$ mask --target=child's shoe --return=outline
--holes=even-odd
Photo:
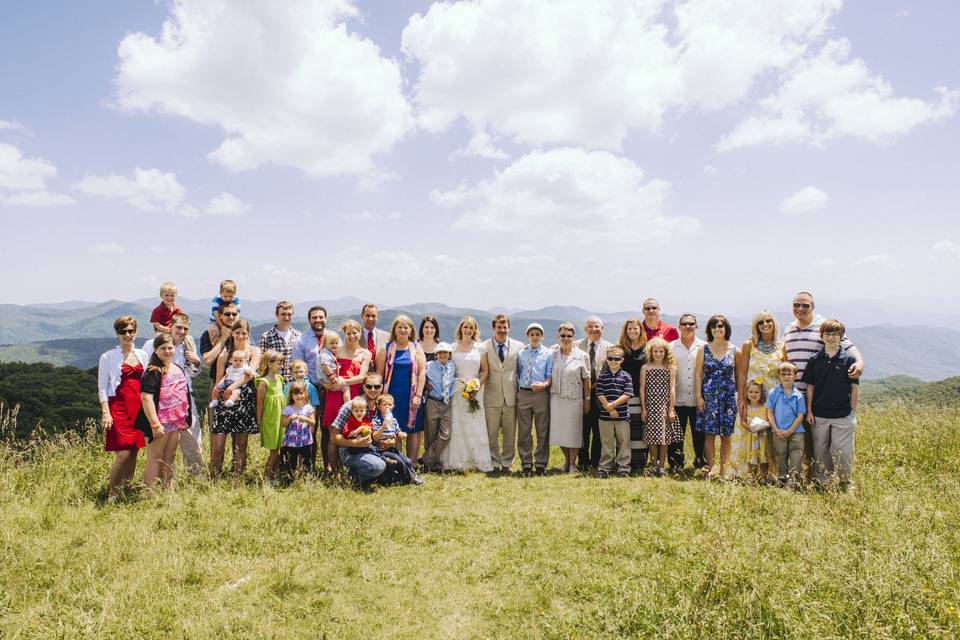
[[[233,407],[235,403],[235,402],[233,399],[229,399],[224,403],[226,407]]]
[[[220,401],[215,399],[210,402],[208,406],[210,408],[214,408],[218,406]]]

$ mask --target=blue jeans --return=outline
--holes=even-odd
[[[386,468],[386,462],[370,448],[362,448],[340,447],[339,452],[342,463],[346,466],[351,476],[361,485],[365,485],[376,479],[383,474]]]

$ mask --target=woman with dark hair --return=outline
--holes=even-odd
[[[119,345],[101,355],[98,366],[98,395],[102,411],[101,424],[105,432],[105,451],[116,453],[108,477],[108,501],[114,501],[120,488],[131,481],[135,471],[138,451],[146,445],[142,433],[134,427],[135,419],[140,408],[140,395],[141,379],[147,363],[146,352],[134,347],[137,331],[137,320],[131,316],[120,316],[115,320],[114,327]]]
[[[180,432],[187,430],[192,423],[190,392],[187,375],[183,368],[174,361],[176,346],[170,334],[158,333],[154,339],[153,347],[154,351],[140,385],[141,406],[136,419],[136,426],[143,434],[149,443],[147,447],[147,461],[144,471],[144,481],[148,489],[153,489],[161,482],[165,488],[172,485],[174,460],[179,442]]]
[[[442,340],[438,321],[433,316],[427,315],[423,317],[419,326],[419,346],[425,357],[426,363],[434,360],[436,356],[434,352],[436,347]]]
[[[231,407],[222,402],[217,408],[211,423],[211,476],[215,478],[221,473],[227,434],[233,437],[233,468],[235,476],[239,479],[246,467],[248,435],[259,433],[256,412],[256,389],[252,380],[240,388],[240,396]],[[246,320],[237,320],[229,329],[229,336],[225,341],[216,360],[215,379],[220,380],[223,376],[226,366],[234,351],[247,351],[249,366],[255,370],[258,368],[262,350],[251,344],[249,324]]]
[[[628,402],[630,430],[631,460],[631,466],[634,472],[642,471],[646,464],[648,453],[648,447],[643,438],[643,423],[641,413],[639,384],[641,369],[646,361],[646,354],[645,347],[647,340],[642,322],[639,318],[631,317],[624,322],[619,338],[618,343],[624,350],[624,359],[621,368],[630,375],[633,382],[633,395]]]
[[[708,319],[705,334],[708,343],[697,354],[695,378],[696,401],[697,407],[696,429],[706,434],[704,451],[709,479],[725,478],[729,460],[731,440],[738,411],[736,400],[736,386],[735,373],[738,367],[739,351],[729,340],[732,330],[729,321],[722,315],[717,314]],[[719,469],[715,468],[715,436],[720,436],[721,444]]]

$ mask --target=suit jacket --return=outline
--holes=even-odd
[[[605,366],[605,361],[607,348],[614,345],[602,337],[597,343],[596,363],[595,361],[597,377]],[[585,337],[575,342],[575,346],[587,354],[587,369],[590,370],[590,360],[589,358],[590,346],[588,338]],[[590,394],[595,394],[595,383]]]
[[[390,334],[389,332],[379,328],[374,328],[373,333],[375,346],[374,351],[371,355],[375,357],[376,353],[380,348],[385,346],[389,341]],[[367,345],[367,340],[366,329],[362,327],[360,342],[360,346],[365,348]]]
[[[495,408],[506,406],[515,406],[518,386],[517,357],[525,345],[521,342],[508,337],[506,343],[506,351],[504,360],[501,364],[497,351],[495,340],[491,337],[482,344],[483,353],[487,354],[488,368],[488,377],[484,391],[484,406]]]

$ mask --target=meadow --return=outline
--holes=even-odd
[[[855,492],[795,492],[730,482],[644,477],[602,480],[579,476],[489,478],[481,474],[429,475],[424,486],[381,488],[367,494],[333,482],[302,481],[284,489],[260,481],[258,449],[244,481],[199,482],[181,473],[175,491],[153,496],[138,488],[113,505],[104,504],[104,481],[109,462],[95,429],[41,438],[26,446],[9,440],[0,445],[0,638],[513,638],[957,638],[960,632],[960,409],[908,408],[895,403],[860,413]]]

